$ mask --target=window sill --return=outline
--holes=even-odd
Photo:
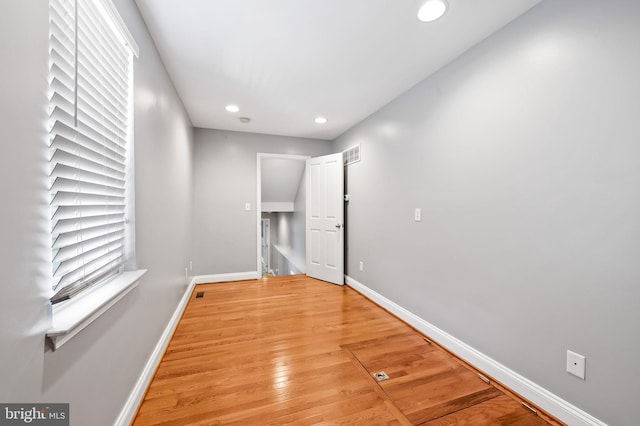
[[[46,335],[51,342],[54,351],[60,347],[114,305],[138,285],[139,280],[148,270],[127,271],[111,280],[91,290],[86,294],[54,306],[52,310],[52,327],[47,331]]]

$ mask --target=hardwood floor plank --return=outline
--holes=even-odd
[[[472,372],[448,354],[428,343],[420,336],[414,333],[388,337],[359,344],[350,345],[349,348],[370,374],[383,370],[390,378],[379,383],[389,397],[414,425],[458,411],[503,394],[499,390],[481,380]]]
[[[466,418],[522,423],[526,418],[517,402],[483,381],[450,354],[427,342],[414,330],[351,289],[297,275],[236,282],[197,285],[197,292],[204,292],[204,297],[190,300],[159,365],[132,425],[272,425],[295,424],[367,425],[388,424],[404,426],[432,421],[436,424],[458,424]],[[370,373],[380,369],[392,377],[384,382],[377,383]]]
[[[444,417],[428,422],[422,424],[422,426],[490,426],[507,425],[530,426],[542,426],[550,424],[523,407],[516,401],[504,395],[473,406]]]
[[[402,412],[393,402],[382,388],[376,384],[373,388],[379,396],[383,399],[389,410],[389,411],[393,413],[401,425],[405,426],[409,426],[414,425]],[[345,355],[350,358],[355,368],[363,373],[363,375],[368,376],[370,381],[374,380],[364,366],[360,360],[358,360],[351,350],[347,346],[343,347]]]

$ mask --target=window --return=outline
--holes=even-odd
[[[50,0],[50,62],[49,125],[51,218],[53,294],[51,302],[56,303],[70,298],[91,286],[102,282],[122,272],[129,251],[126,244],[126,216],[128,212],[127,151],[131,131],[133,55],[137,53],[137,48],[109,0]]]

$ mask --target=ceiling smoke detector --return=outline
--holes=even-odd
[[[247,124],[245,123],[250,123],[251,119],[248,117],[240,117],[239,120],[242,123]]]

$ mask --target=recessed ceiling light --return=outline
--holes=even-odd
[[[238,106],[233,104],[230,104],[225,107],[225,109],[226,111],[234,113],[239,112],[239,108]]]
[[[314,121],[318,124],[326,124],[328,122],[327,118],[320,116],[318,117],[316,117]]]
[[[446,0],[427,0],[420,8],[418,12],[418,19],[423,22],[429,22],[434,21],[438,19],[443,16],[447,9],[448,5]]]

